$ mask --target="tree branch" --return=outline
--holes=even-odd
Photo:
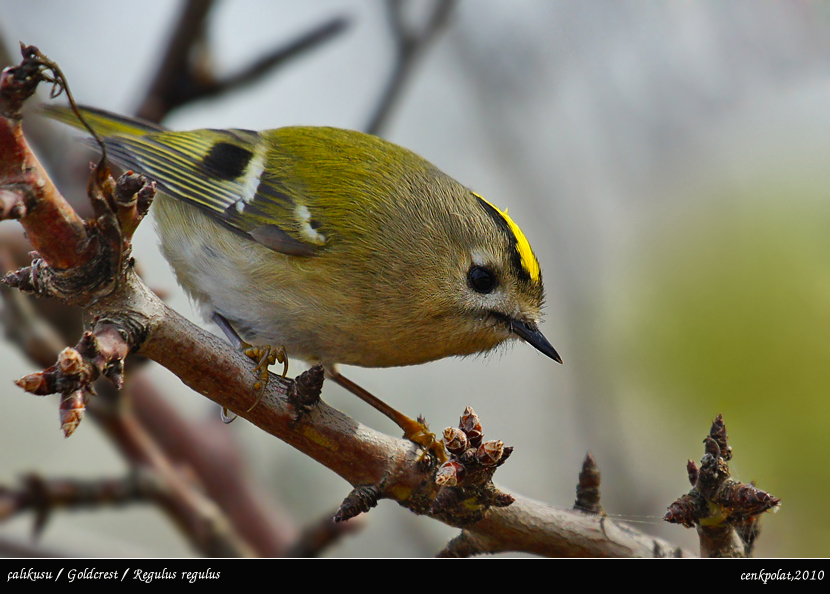
[[[687,472],[692,488],[690,492],[677,500],[669,507],[664,520],[689,527],[696,527],[700,540],[702,557],[751,557],[760,529],[760,516],[766,512],[777,511],[781,503],[779,499],[751,484],[745,485],[732,479],[728,463],[732,457],[732,449],[728,444],[728,437],[722,415],[718,415],[704,441],[705,452],[699,468],[691,459],[687,463]]]
[[[13,287],[81,305],[92,322],[87,336],[56,370],[64,376],[47,380],[45,376],[30,381],[54,381],[58,390],[83,390],[98,372],[119,383],[120,373],[105,373],[122,361],[127,350],[146,356],[168,368],[194,390],[272,434],[336,472],[363,494],[367,508],[378,498],[389,498],[412,510],[464,528],[485,552],[516,550],[548,555],[649,556],[662,552],[677,552],[673,546],[592,514],[557,510],[517,496],[511,506],[486,508],[488,497],[507,503],[489,481],[490,471],[475,465],[500,462],[504,453],[499,441],[459,449],[458,460],[471,463],[466,472],[468,483],[458,474],[453,483],[436,480],[434,461],[409,442],[387,436],[368,428],[321,402],[304,415],[298,415],[297,394],[309,385],[304,375],[292,381],[272,376],[260,405],[249,410],[258,376],[248,358],[168,309],[139,279],[127,254],[135,217],[118,209],[117,193],[122,186],[100,168],[92,173],[91,191],[100,205],[110,205],[114,210],[80,226],[81,244],[96,247],[82,252],[86,259],[76,255],[74,268],[56,268],[49,263],[62,260],[66,246],[42,239],[44,211],[50,213],[49,233],[77,228],[77,216],[47,204],[63,200],[37,162],[31,159],[21,135],[13,133],[21,118],[9,105],[0,105],[3,114],[0,135],[0,187],[21,199],[27,210],[19,219],[40,250],[33,266],[5,277]],[[246,550],[209,502],[200,499],[128,415],[121,415],[118,423],[107,427],[111,434],[127,435],[119,442],[128,457],[154,469],[172,490],[167,504],[172,516],[187,523],[201,549],[212,554],[246,554]],[[13,92],[0,88],[0,98],[20,95],[19,85],[30,83],[27,69],[5,72],[2,83]],[[468,438],[481,437],[480,427],[463,420],[461,426]],[[481,483],[487,488],[484,500],[473,487]],[[112,241],[111,224],[119,227],[118,241]],[[29,47],[24,63],[40,55]],[[455,492],[457,508],[451,508],[454,498],[441,495]],[[93,265],[97,262],[118,263],[118,267]],[[101,348],[102,341],[110,343],[113,348]],[[475,450],[478,462],[468,460]],[[440,511],[434,506],[441,499]]]
[[[385,5],[386,14],[395,47],[395,60],[391,74],[365,129],[368,134],[380,134],[387,123],[405,88],[407,82],[418,60],[437,36],[446,24],[456,4],[456,0],[437,0],[432,4],[427,21],[419,30],[409,25],[405,19],[406,0],[386,0]]]
[[[185,6],[166,51],[159,70],[137,112],[138,116],[148,121],[159,122],[171,111],[186,104],[209,97],[214,97],[256,82],[299,55],[319,46],[335,37],[346,29],[348,22],[345,18],[335,18],[305,33],[295,40],[271,51],[237,72],[220,79],[212,70],[208,57],[209,51],[205,37],[208,16],[213,6],[213,0],[189,0]]]

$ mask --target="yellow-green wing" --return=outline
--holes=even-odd
[[[292,195],[282,176],[270,166],[269,145],[259,132],[238,129],[224,130],[205,129],[186,132],[168,131],[157,125],[83,106],[81,111],[88,123],[102,136],[110,158],[123,167],[141,172],[154,180],[165,194],[197,206],[224,224],[251,237],[267,247],[286,254],[307,256],[315,254],[327,241],[313,228],[310,214],[300,196]],[[43,109],[48,116],[78,128],[84,127],[69,108],[51,106]]]

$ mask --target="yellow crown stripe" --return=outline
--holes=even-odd
[[[540,268],[537,260],[526,237],[518,225],[509,217],[507,208],[503,211],[498,208],[477,193],[473,194],[486,203],[502,216],[510,229],[516,240],[516,249],[519,255],[522,266],[534,282],[539,281],[541,274]]]

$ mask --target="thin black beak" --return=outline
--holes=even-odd
[[[561,364],[563,361],[555,349],[544,336],[539,329],[536,323],[511,320],[510,325],[511,331],[545,355],[551,358]]]

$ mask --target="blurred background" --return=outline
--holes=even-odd
[[[454,424],[468,404],[480,415],[486,436],[516,447],[512,458],[495,476],[504,489],[569,509],[582,460],[589,450],[600,464],[604,510],[637,522],[635,527],[697,552],[695,532],[660,521],[669,503],[687,491],[686,459],[701,460],[703,439],[717,413],[723,413],[733,450],[732,473],[784,500],[779,513],[765,516],[756,556],[830,556],[830,515],[825,506],[830,470],[830,223],[830,7],[820,2],[732,2],[610,3],[594,1],[466,0],[454,3],[443,28],[421,50],[379,134],[422,155],[502,208],[524,229],[541,263],[548,295],[543,331],[566,361],[561,367],[521,343],[493,354],[410,368],[350,371],[351,378],[410,415],[424,414],[435,430]],[[207,22],[210,67],[218,74],[237,71],[261,55],[338,16],[349,22],[342,32],[247,87],[174,110],[163,122],[173,128],[264,128],[308,124],[367,129],[395,67],[395,42],[384,1],[217,1]],[[0,0],[0,38],[17,63],[17,41],[35,45],[61,66],[78,101],[123,113],[135,113],[156,71],[184,3],[163,0],[121,1]],[[12,343],[0,345],[0,485],[15,486],[23,473],[82,478],[121,476],[128,468],[95,423],[86,420],[68,441],[59,430],[56,398],[24,395],[11,381],[36,369]],[[341,478],[240,419],[222,429],[241,449],[244,469],[265,500],[297,530],[333,513],[350,488]],[[149,504],[53,514],[40,539],[42,550],[77,556],[188,556],[197,554],[162,513]],[[457,531],[384,501],[361,521],[361,529],[323,552],[331,556],[434,556]],[[169,305],[201,324],[160,256],[150,220],[140,227],[133,250],[149,285],[167,292]],[[218,408],[156,365],[147,369],[168,401],[194,422],[216,423]],[[340,388],[329,384],[322,395],[327,402],[378,430],[398,436],[398,428]],[[0,525],[0,538],[26,543],[33,521],[25,514]],[[406,22],[421,26],[434,2],[405,3]],[[17,223],[3,222],[0,231],[11,233]]]

